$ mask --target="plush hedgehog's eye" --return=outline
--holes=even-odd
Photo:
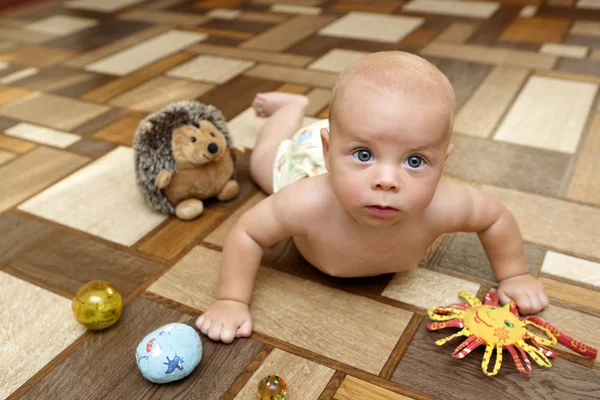
[[[211,137],[215,137],[214,133],[211,132],[210,135]]]
[[[192,143],[196,142],[196,138],[195,137],[191,137],[190,140]]]

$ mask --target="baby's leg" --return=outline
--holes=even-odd
[[[250,160],[250,174],[252,178],[263,191],[269,195],[273,193],[273,165],[278,148],[282,140],[291,138],[295,132],[300,129],[308,101],[307,97],[300,95],[277,92],[270,92],[257,94],[252,104],[258,117],[269,117],[260,130]]]

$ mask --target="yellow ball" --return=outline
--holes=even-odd
[[[108,282],[102,281],[91,281],[81,287],[72,301],[72,310],[76,320],[88,328],[94,330],[99,330],[107,328],[114,324],[120,317],[122,313],[122,298],[117,288]]]

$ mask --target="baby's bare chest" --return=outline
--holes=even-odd
[[[295,242],[299,250],[309,262],[324,272],[334,275],[347,277],[376,275],[409,270],[416,268],[428,248],[435,240],[435,236],[422,227],[416,226],[412,227],[408,226],[380,237],[374,237],[368,234],[324,224],[319,230],[315,230],[305,237],[296,238]]]

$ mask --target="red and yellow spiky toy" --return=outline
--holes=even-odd
[[[475,297],[461,290],[460,296],[467,300],[468,304],[460,303],[428,310],[428,315],[433,321],[442,321],[428,324],[428,330],[437,330],[450,327],[462,328],[462,330],[448,337],[439,340],[435,343],[440,346],[457,337],[464,336],[468,337],[453,351],[452,358],[462,359],[474,349],[481,345],[485,344],[486,348],[481,367],[483,372],[489,376],[496,375],[501,367],[503,349],[507,350],[511,355],[519,371],[529,377],[531,370],[531,363],[527,357],[526,352],[542,367],[552,367],[549,358],[555,358],[556,353],[541,346],[553,346],[558,342],[575,351],[594,360],[597,356],[597,350],[569,337],[548,323],[535,316],[520,317],[515,303],[511,302],[503,307],[498,306],[498,299],[495,293],[491,292],[486,294],[484,305]],[[538,328],[546,334],[548,339],[542,338],[525,328],[529,325]],[[488,372],[488,365],[494,349],[496,352],[496,362],[492,372]],[[516,351],[519,351],[523,359],[523,364]]]

